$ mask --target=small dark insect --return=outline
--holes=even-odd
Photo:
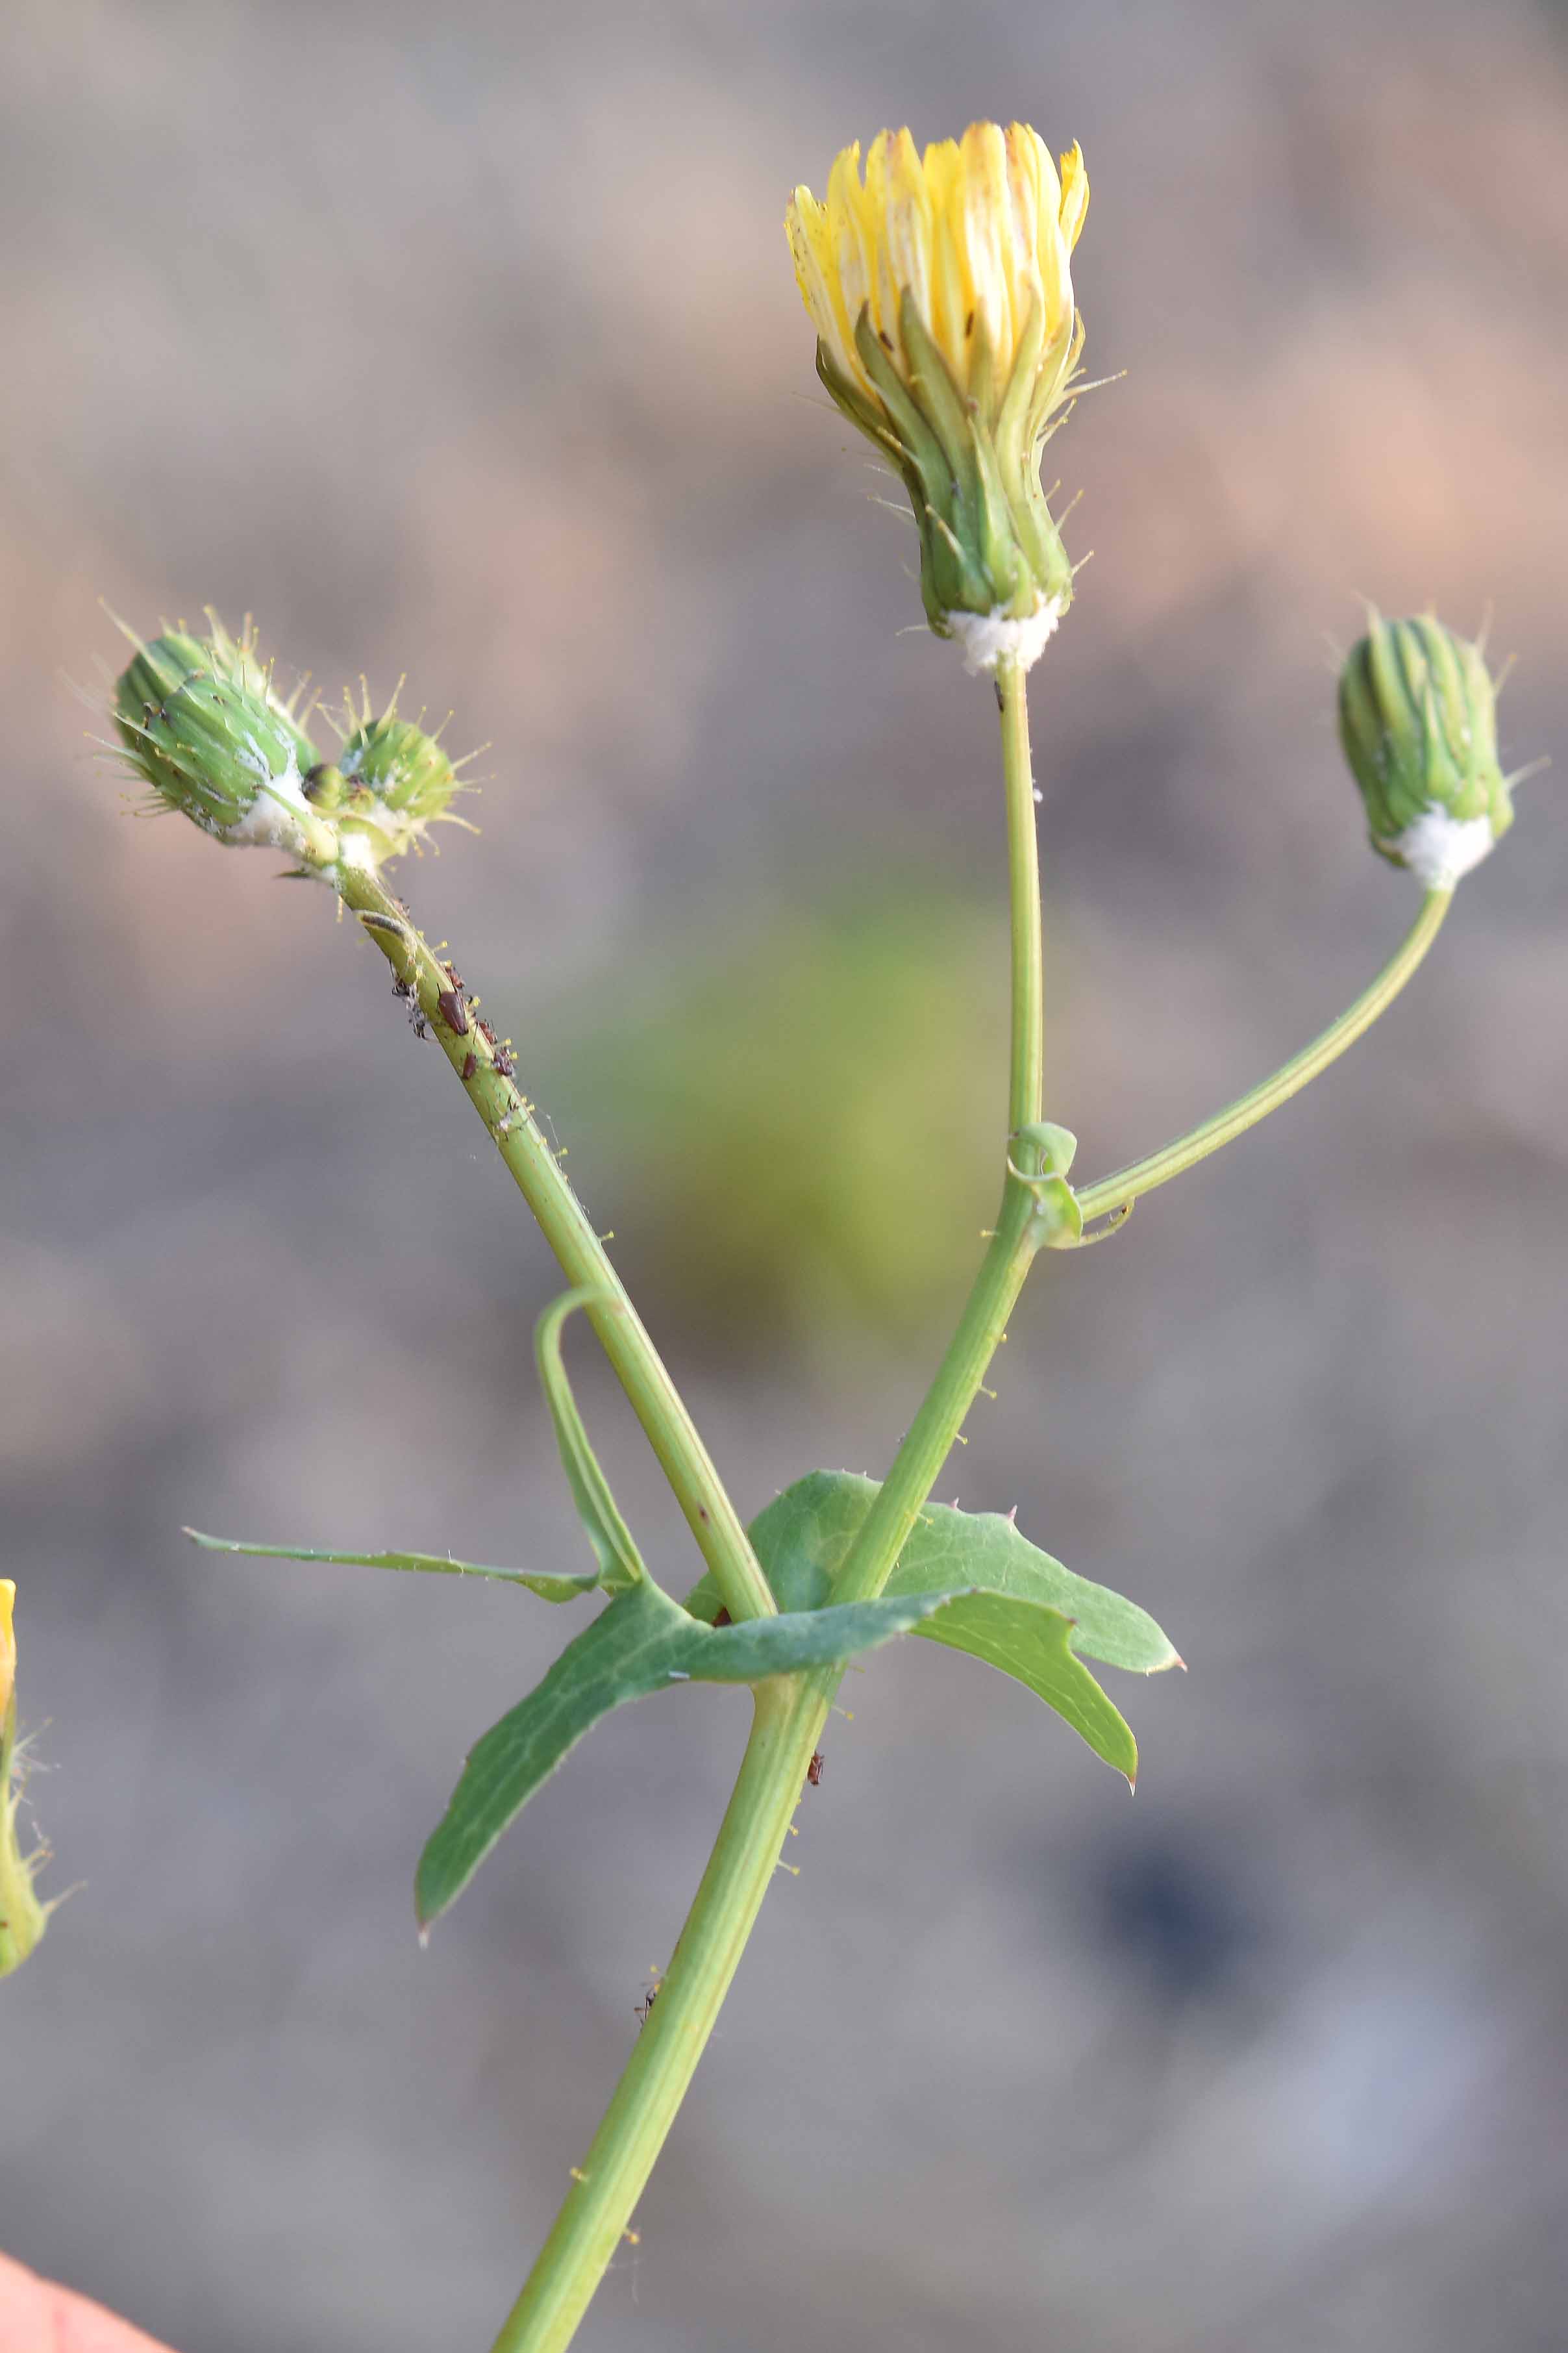
[[[451,987],[461,991],[465,986],[462,976],[454,965],[448,961],[444,966]]]
[[[460,1074],[465,1082],[472,1081],[478,1068],[476,1058],[471,1050],[465,1054]]]
[[[659,1989],[656,1986],[647,1991],[643,2000],[634,2006],[634,2013],[637,2018],[640,2026],[646,2023],[657,2000]]]
[[[729,1626],[733,1622],[731,1614],[726,1608],[721,1606],[711,1622],[714,1629]]]
[[[393,987],[395,996],[403,1001],[411,1026],[418,1038],[423,1039],[429,1033],[414,986],[406,980],[394,977]]]
[[[497,1044],[494,1031],[488,1020],[481,1018],[477,1022],[478,1030],[492,1048]]]
[[[807,1769],[807,1784],[814,1787],[820,1786],[825,1767],[825,1757],[822,1752],[815,1751],[811,1758]]]
[[[515,1073],[515,1064],[510,1054],[505,1047],[498,1045],[494,1050],[494,1067],[499,1075],[509,1079]]]
[[[453,1032],[459,1037],[468,1033],[470,1026],[467,1002],[461,987],[455,987],[438,993],[437,1001],[443,1017]]]

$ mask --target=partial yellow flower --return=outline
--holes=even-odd
[[[0,1721],[5,1718],[9,1709],[14,1692],[16,1654],[14,1624],[15,1581],[7,1578],[0,1578]]]
[[[19,1772],[15,1696],[16,1653],[14,1622],[15,1582],[0,1577],[0,1978],[11,1973],[28,1956],[44,1932],[51,1905],[41,1903],[33,1889],[34,1873],[44,1856],[40,1849],[23,1854],[18,1841]]]
[[[1071,573],[1038,484],[1038,450],[1069,383],[1082,342],[1070,263],[1088,205],[1088,177],[1077,145],[1057,162],[1031,127],[975,123],[958,140],[934,142],[921,155],[907,129],[883,132],[870,144],[862,178],[858,144],[844,149],[831,167],[825,203],[799,186],[786,212],[786,230],[802,295],[817,333],[819,375],[843,410],[897,461],[910,489],[922,540],[922,588],[932,628],[962,636],[975,666],[993,667],[1001,654],[1033,656],[1071,597]]]
[[[881,132],[871,144],[862,182],[858,142],[843,151],[831,169],[826,203],[797,186],[785,219],[802,297],[818,333],[841,372],[875,401],[879,396],[856,350],[855,331],[861,308],[907,383],[912,372],[901,342],[900,311],[906,288],[959,386],[996,406],[1037,306],[1043,305],[1047,343],[1074,315],[1070,260],[1087,211],[1089,180],[1076,144],[1057,165],[1040,135],[1028,126],[976,123],[962,138],[932,142],[921,156],[907,129]]]

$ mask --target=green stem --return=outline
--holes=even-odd
[[[708,2039],[770,1883],[839,1676],[833,1669],[813,1676],[775,1679],[757,1686],[752,1732],[715,1848],[653,2008],[583,2165],[492,2353],[563,2353],[624,2234]],[[889,1474],[835,1583],[835,1601],[879,1593],[967,1414],[1035,1254],[1033,1193],[1009,1175],[995,1231],[956,1333]],[[999,672],[1013,910],[1010,1130],[1033,1123],[1039,1116],[1042,1017],[1042,956],[1037,841],[1024,674],[1010,669]]]
[[[595,1294],[585,1311],[640,1421],[734,1620],[772,1613],[777,1608],[742,1523],[689,1414],[587,1216],[510,1074],[510,1060],[496,1047],[454,987],[452,970],[435,956],[403,905],[373,871],[343,861],[331,871],[340,894],[390,964],[400,989],[413,1000],[458,1076],[571,1283]]]
[[[1415,921],[1398,950],[1360,997],[1310,1044],[1251,1092],[1156,1153],[1077,1193],[1085,1223],[1112,1211],[1130,1208],[1134,1199],[1175,1177],[1258,1123],[1303,1088],[1363,1034],[1394,998],[1421,963],[1444,920],[1452,898],[1452,890],[1433,889],[1426,892]]]
[[[778,1863],[828,1704],[816,1678],[774,1678],[756,1687],[752,1734],[722,1825],[673,1957],[616,2092],[521,2294],[494,2343],[493,2353],[563,2353],[627,2229],[628,2224],[708,2040]]]
[[[1000,711],[1009,859],[1011,958],[1011,1033],[1009,1112],[1009,1134],[1042,1119],[1044,1018],[1042,916],[1037,814],[1030,751],[1026,673],[1007,665],[996,672],[996,691]]]
[[[949,1348],[834,1582],[835,1603],[873,1598],[881,1592],[962,1429],[1037,1253],[1036,1198],[1026,1184],[1009,1170],[994,1232]],[[997,669],[1009,854],[1011,923],[1011,1039],[1008,1134],[1041,1118],[1044,1009],[1042,923],[1036,807],[1030,755],[1026,672],[1009,664]]]

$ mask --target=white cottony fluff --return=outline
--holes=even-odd
[[[304,857],[309,835],[314,828],[314,814],[305,797],[296,754],[291,746],[284,772],[275,776],[264,753],[252,737],[241,760],[256,773],[259,788],[246,812],[224,831],[224,839],[232,845],[255,844],[279,849],[292,856]]]
[[[368,834],[361,830],[339,831],[309,804],[293,747],[284,771],[274,775],[260,746],[251,738],[240,757],[259,779],[256,797],[243,815],[219,834],[227,844],[269,847],[295,859],[322,879],[330,881],[334,861],[322,849],[336,832],[337,866],[374,869],[379,861],[377,849]],[[378,797],[356,804],[356,816],[364,823],[376,824],[394,844],[409,832],[406,819],[387,809]],[[387,854],[384,842],[379,855]]]
[[[955,610],[944,616],[963,651],[965,670],[972,675],[994,671],[1002,659],[1016,660],[1026,670],[1037,660],[1058,625],[1062,608],[1056,599],[1045,599],[1030,616],[1019,619],[997,609],[984,615]]]
[[[1462,821],[1438,807],[1425,810],[1392,844],[1405,864],[1429,889],[1452,890],[1461,877],[1480,862],[1490,851],[1495,844],[1490,819],[1486,814]]]

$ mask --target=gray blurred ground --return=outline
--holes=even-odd
[[[745,1506],[817,1461],[886,1464],[987,1221],[1005,959],[993,709],[916,621],[908,537],[816,386],[779,215],[848,136],[1016,112],[1086,148],[1095,195],[1077,270],[1095,371],[1129,370],[1054,445],[1096,560],[1034,686],[1054,955],[1050,1105],[1103,1171],[1244,1086],[1342,1007],[1397,937],[1412,892],[1368,855],[1331,739],[1330,671],[1365,595],[1494,628],[1510,757],[1563,748],[1568,17],[1524,4],[981,5],[117,6],[18,1],[5,16],[1,121],[6,1177],[0,1232],[7,1569],[21,1587],[25,1713],[47,1721],[37,1807],[77,1894],[0,2004],[0,2242],[194,2353],[322,2353],[488,2344],[637,2030],[632,2007],[673,1939],[744,1731],[740,1699],[680,1694],[601,1726],[421,1954],[411,1931],[410,1873],[469,1739],[541,1672],[569,1621],[516,1594],[195,1557],[177,1531],[439,1547],[544,1566],[582,1556],[528,1367],[531,1319],[558,1280],[441,1070],[324,902],[177,826],[130,823],[67,688],[118,658],[98,596],[132,617],[255,607],[287,664],[407,691],[491,743],[483,831],[406,879],[508,1029]],[[1136,1800],[1020,1692],[917,1645],[867,1673],[640,2222],[581,2337],[586,2353],[1554,2353],[1565,2337],[1564,1202],[1568,1200],[1568,832],[1548,776],[1411,995],[1348,1066],[1210,1170],[1149,1202],[1114,1250],[1040,1271],[969,1445],[943,1482],[1156,1609],[1192,1672],[1121,1691],[1144,1747]],[[582,1349],[582,1390],[649,1552],[673,1579],[689,1565],[635,1430]]]

